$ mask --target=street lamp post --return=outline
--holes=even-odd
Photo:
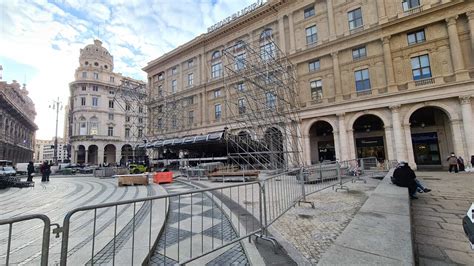
[[[59,97],[58,96],[57,100],[53,100],[53,103],[48,107],[54,110],[56,110],[56,125],[55,130],[54,149],[54,156],[53,154],[54,165],[58,165],[58,139],[57,141],[58,135],[58,120],[59,110],[62,109],[62,103],[59,99]]]

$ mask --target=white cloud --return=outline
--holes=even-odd
[[[256,1],[254,0],[219,0],[213,5],[214,0],[160,0],[156,1],[136,0],[113,0],[109,1],[91,0],[65,0],[49,2],[41,1],[13,0],[15,1],[0,1],[0,57],[8,58],[37,70],[35,77],[28,74],[27,87],[34,102],[38,114],[36,120],[39,127],[38,138],[51,138],[54,134],[54,126],[53,111],[48,109],[48,102],[58,97],[65,103],[69,94],[69,84],[74,78],[74,72],[78,65],[79,50],[88,44],[99,35],[105,46],[114,57],[115,72],[145,80],[146,74],[140,70],[150,61],[205,32],[209,26]],[[21,80],[26,73],[15,73],[9,79]],[[61,113],[60,120],[59,134],[62,134],[63,115]],[[4,65],[5,70],[9,66]]]

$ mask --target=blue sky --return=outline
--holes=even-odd
[[[58,97],[66,104],[69,93],[69,84],[74,78],[74,72],[78,65],[79,50],[97,38],[101,39],[104,45],[114,57],[114,71],[139,79],[146,80],[146,75],[141,69],[150,61],[205,32],[209,26],[256,1],[252,0],[114,0],[107,1],[91,0],[63,0],[41,1],[15,0],[0,0],[0,63],[3,67],[3,80],[10,82],[15,79],[20,83],[26,83],[37,112],[36,122],[39,127],[36,138],[47,139],[54,137],[54,112],[48,108],[49,103]],[[60,114],[59,136],[62,134],[64,114]]]

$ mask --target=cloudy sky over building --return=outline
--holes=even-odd
[[[69,93],[68,83],[74,81],[74,71],[78,67],[79,50],[97,38],[101,39],[104,45],[114,57],[114,71],[137,79],[146,80],[146,75],[141,69],[150,61],[205,32],[209,26],[256,1],[252,0],[126,0],[99,1],[95,0],[64,0],[42,1],[6,0],[0,2],[0,65],[3,65],[3,80],[10,82],[15,79],[20,83],[26,83],[31,97],[35,103],[37,112],[36,122],[39,127],[37,138],[52,138],[54,134],[54,111],[47,108],[53,99],[59,98],[65,104]],[[61,136],[64,115],[60,115],[59,135]]]

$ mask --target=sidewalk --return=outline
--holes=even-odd
[[[468,173],[450,174],[446,172],[417,172],[417,177],[424,182],[426,186],[433,190],[429,193],[418,194],[419,200],[413,200],[411,204],[412,208],[414,230],[415,252],[419,265],[436,265],[457,264],[474,265],[474,251],[470,249],[467,238],[464,233],[462,226],[462,218],[465,216],[468,209],[474,201],[474,193],[472,189],[474,186],[474,173]]]

